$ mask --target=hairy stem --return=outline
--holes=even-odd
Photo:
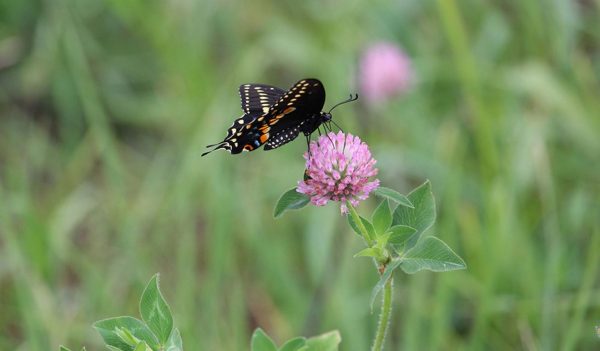
[[[372,351],[379,351],[383,350],[384,341],[390,321],[392,305],[393,278],[391,276],[387,282],[384,288],[383,297],[383,301],[381,309],[377,331],[373,345]]]

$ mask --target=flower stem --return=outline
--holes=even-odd
[[[372,351],[379,351],[383,350],[384,341],[390,321],[392,305],[393,278],[391,276],[385,285],[383,295],[383,299],[376,336],[373,344]]]

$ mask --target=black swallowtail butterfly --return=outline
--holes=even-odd
[[[237,154],[243,151],[252,151],[265,144],[264,150],[269,150],[277,148],[295,139],[301,131],[305,136],[308,142],[311,134],[323,124],[324,128],[331,130],[329,125],[332,121],[331,111],[341,104],[356,100],[358,95],[335,105],[329,112],[321,112],[325,99],[325,91],[321,82],[317,79],[303,79],[298,82],[289,90],[285,91],[276,87],[263,84],[244,84],[239,87],[239,93],[244,114],[240,118],[236,119],[228,130],[227,135],[222,142],[206,146],[214,148],[202,154],[202,156],[219,149],[224,149],[233,154]]]

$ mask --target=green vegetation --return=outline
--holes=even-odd
[[[468,263],[468,270],[438,274],[396,275],[392,319],[385,350],[588,350],[600,347],[594,326],[600,324],[600,72],[600,5],[594,1],[550,2],[521,1],[499,2],[440,0],[434,2],[332,1],[159,1],[25,0],[0,2],[0,350],[56,350],[60,344],[100,351],[104,342],[90,325],[104,316],[138,315],[138,296],[150,276],[161,271],[161,285],[187,350],[247,350],[253,331],[260,326],[279,346],[296,335],[318,335],[335,328],[341,333],[341,350],[368,350],[379,318],[368,306],[371,290],[379,279],[368,260],[351,257],[364,245],[348,226],[337,205],[291,212],[274,221],[273,208],[280,195],[303,176],[305,145],[302,138],[277,150],[232,156],[221,151],[200,159],[205,145],[221,140],[231,122],[241,114],[237,92],[239,83],[262,82],[286,88],[301,78],[319,77],[327,89],[326,109],[357,90],[357,64],[364,47],[382,39],[400,44],[412,59],[417,79],[408,93],[374,107],[361,100],[334,110],[335,122],[369,143],[384,185],[405,193],[430,178],[437,199],[437,222],[430,232],[453,248]],[[378,202],[371,200],[359,206],[358,213],[372,213]]]

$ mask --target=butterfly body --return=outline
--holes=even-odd
[[[295,139],[301,132],[308,137],[324,123],[331,121],[331,114],[322,110],[325,100],[325,91],[321,82],[316,79],[303,79],[298,82],[287,91],[271,86],[263,84],[245,84],[240,86],[239,92],[244,113],[240,118],[236,119],[227,132],[227,137],[221,142],[207,147],[215,147],[201,156],[222,148],[234,154],[244,151],[252,151],[265,144],[264,150],[269,150],[277,148]]]

